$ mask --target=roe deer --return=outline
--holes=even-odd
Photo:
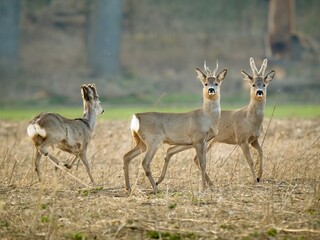
[[[262,165],[263,153],[262,149],[258,141],[258,139],[262,130],[262,124],[264,116],[264,109],[266,101],[267,91],[267,86],[273,78],[275,74],[274,69],[265,76],[264,74],[267,66],[267,59],[265,59],[259,71],[257,70],[253,58],[250,58],[250,66],[254,76],[251,76],[243,70],[241,73],[246,81],[248,81],[251,87],[250,90],[250,100],[249,105],[240,109],[229,111],[221,111],[221,117],[218,126],[218,134],[210,143],[206,149],[207,153],[211,147],[217,142],[238,145],[240,146],[251,170],[254,182],[261,180],[263,169]],[[168,149],[161,175],[157,183],[161,183],[165,176],[170,159],[175,154],[190,148],[190,146],[173,146]],[[258,151],[259,156],[258,160],[259,164],[259,168],[258,177],[256,178],[252,159],[249,148],[249,144]],[[206,173],[206,180],[211,183],[209,176]],[[197,165],[198,165],[197,155],[194,160]]]
[[[154,180],[150,171],[150,164],[161,142],[173,145],[188,145],[195,148],[199,161],[199,165],[202,175],[202,188],[206,189],[205,172],[206,165],[205,152],[205,142],[214,137],[217,133],[217,127],[221,112],[220,105],[220,86],[227,73],[227,69],[222,70],[219,74],[215,75],[218,68],[218,62],[215,71],[211,71],[204,63],[204,72],[198,68],[195,69],[198,79],[203,83],[203,107],[194,111],[183,113],[164,113],[154,112],[138,113],[133,116],[131,123],[131,131],[135,142],[135,146],[123,156],[125,183],[127,191],[131,192],[129,177],[129,166],[130,162],[133,158],[146,151],[146,154],[142,162],[142,165],[155,193],[157,192],[157,185]]]
[[[89,164],[86,156],[87,148],[91,139],[92,132],[96,121],[96,116],[102,114],[104,110],[101,106],[99,98],[94,84],[90,84],[86,85],[82,85],[81,90],[83,102],[84,112],[83,118],[69,119],[55,113],[41,113],[31,120],[27,128],[27,132],[34,144],[36,148],[35,168],[40,182],[41,178],[40,160],[42,155],[47,156],[59,166],[59,160],[49,153],[48,147],[55,146],[62,150],[75,155],[75,159],[79,157],[82,161],[84,165],[92,183],[94,183],[94,180],[90,172]],[[66,167],[71,168],[71,166],[66,165]]]

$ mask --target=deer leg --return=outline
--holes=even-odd
[[[194,146],[188,145],[184,145],[186,146],[176,146],[170,147],[167,151],[165,158],[165,160],[163,168],[160,176],[157,182],[155,183],[158,185],[162,182],[165,177],[165,176],[169,162],[172,156],[175,154],[188,149],[192,148]]]
[[[70,164],[67,163],[63,165],[67,168],[70,169],[71,169],[76,160],[77,160],[78,156],[75,156],[75,157]]]
[[[36,170],[38,175],[39,181],[41,181],[41,177],[40,160],[42,155],[44,155],[49,158],[55,163],[58,165],[59,165],[59,160],[55,157],[49,153],[46,147],[47,146],[40,146],[38,150],[36,156],[35,162]],[[55,165],[55,170],[59,169],[56,166]]]
[[[213,146],[216,142],[214,139],[208,142],[207,141],[205,145],[206,147],[206,151],[205,149],[206,153],[213,147]]]
[[[145,156],[142,162],[142,165],[144,169],[145,173],[149,180],[151,184],[155,194],[157,193],[157,186],[152,176],[150,169],[150,164],[157,150],[157,145],[159,144],[155,144],[152,146],[147,146],[147,151]]]
[[[205,172],[205,177],[206,181],[209,186],[212,186],[213,184],[208,174]],[[201,169],[199,162],[198,156],[196,155],[193,160],[194,160],[194,162],[197,166],[199,169],[200,171]]]
[[[92,184],[94,184],[95,183],[93,178],[91,174],[89,165],[86,154],[86,151],[85,151],[81,153],[80,152],[79,156],[83,163],[85,167],[90,179]]]
[[[253,183],[256,183],[257,179],[255,173],[253,165],[253,161],[250,153],[249,145],[246,143],[241,143],[243,144],[239,144],[239,145],[241,148],[251,170],[253,178]]]
[[[132,149],[123,156],[124,171],[126,190],[129,192],[131,192],[131,189],[129,175],[129,165],[132,159],[144,152],[146,151],[146,147],[145,147],[144,143],[140,142],[142,143],[138,144]]]
[[[35,165],[35,169],[37,173],[39,181],[41,181],[41,175],[40,162],[42,154],[41,155],[40,151],[37,150],[36,152],[35,163],[34,161]]]
[[[46,156],[48,157],[54,162],[58,165],[60,164],[58,163],[60,163],[58,159],[49,153],[48,152]],[[55,165],[55,171],[59,170],[58,169],[57,165],[56,167]]]
[[[252,147],[256,149],[257,150],[259,155],[258,160],[259,164],[259,168],[257,180],[258,183],[261,179],[263,171],[263,151],[258,141],[259,140],[256,140],[251,143]]]
[[[58,159],[49,153],[46,146],[42,146],[39,150],[41,154],[42,154],[49,158],[54,162],[57,164],[55,165],[60,165],[58,164],[60,163]],[[55,166],[55,170],[59,169]]]
[[[206,173],[205,172],[205,177],[208,185],[210,186],[214,185],[213,184],[208,174]],[[206,144],[206,153],[208,152],[215,142],[216,141],[211,141],[208,146],[208,141]],[[194,160],[194,162],[198,167],[201,170],[199,163],[199,160],[197,155],[196,155],[193,160]]]
[[[206,188],[206,156],[204,144],[197,144],[195,147],[198,159],[198,166],[200,166],[200,168],[202,176],[202,186],[203,192]]]

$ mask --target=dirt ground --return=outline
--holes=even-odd
[[[216,144],[208,154],[207,170],[215,186],[205,191],[201,191],[201,175],[193,162],[194,150],[185,151],[173,157],[164,180],[159,186],[160,191],[155,196],[151,190],[151,186],[141,167],[142,155],[132,161],[130,167],[130,177],[134,192],[128,196],[124,189],[124,182],[122,166],[122,156],[133,144],[129,130],[129,121],[98,121],[89,150],[88,155],[93,175],[98,185],[88,188],[89,178],[81,162],[70,170],[64,169],[55,171],[50,160],[43,158],[42,163],[43,182],[39,183],[33,166],[34,149],[26,134],[27,122],[16,122],[0,121],[0,239],[194,239],[320,239],[320,119],[310,120],[289,119],[285,120],[272,120],[268,129],[269,119],[265,119],[264,128],[267,134],[260,137],[260,143],[264,140],[264,170],[262,182],[253,185],[250,170],[239,148],[232,145]],[[152,172],[156,179],[160,174],[167,145],[163,145],[158,151],[152,163]],[[64,163],[71,161],[72,157],[55,149],[54,153]]]

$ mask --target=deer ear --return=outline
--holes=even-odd
[[[241,71],[241,75],[242,74],[245,81],[252,81],[253,77],[252,79],[252,76],[251,76],[247,73],[245,71]]]
[[[217,79],[219,82],[223,81],[225,77],[227,74],[227,69],[224,69],[218,74]]]
[[[199,68],[196,68],[195,70],[197,74],[197,78],[202,82],[204,82],[205,81],[207,76],[206,77],[206,73],[205,75]]]
[[[273,70],[267,74],[264,79],[265,82],[268,83],[271,81],[272,81],[273,77],[274,79],[275,74],[275,70]]]

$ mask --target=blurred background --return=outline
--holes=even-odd
[[[214,69],[217,60],[219,60],[219,69],[228,68],[228,74],[222,86],[222,103],[235,104],[246,104],[249,98],[247,83],[243,83],[240,70],[251,72],[248,58],[253,57],[260,68],[263,58],[268,58],[269,62],[266,72],[276,69],[276,76],[268,88],[268,98],[273,98],[279,93],[281,103],[297,104],[320,104],[320,49],[320,0],[217,0],[213,1],[207,0],[196,1],[192,0],[42,0],[0,0],[0,75],[1,87],[0,106],[25,105],[74,105],[80,102],[80,84],[95,82],[103,103],[111,106],[124,105],[173,105],[201,106],[201,84],[196,78],[195,67],[203,68],[203,61],[207,60],[207,65]]]

